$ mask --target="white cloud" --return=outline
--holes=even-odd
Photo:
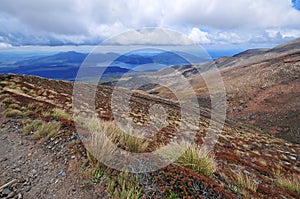
[[[208,43],[210,43],[211,42],[209,38],[208,40],[208,33],[200,30],[201,29],[195,28],[194,27],[188,36],[190,39],[197,43],[203,44]]]
[[[178,32],[166,29],[154,28],[145,28],[147,29],[135,30],[131,30],[112,38],[105,41],[104,42],[105,45],[110,45],[114,44],[119,45],[193,45],[194,43],[193,41],[186,36]]]
[[[249,41],[253,41],[259,37],[264,38],[259,41],[275,41],[266,31],[271,30],[278,30],[283,39],[289,37],[299,37],[300,21],[300,12],[292,6],[291,0],[182,0],[154,0],[150,1],[144,0],[121,0],[117,1],[105,0],[29,0],[25,1],[9,0],[1,0],[0,15],[0,36],[3,36],[5,42],[15,45],[33,44],[54,45],[59,45],[71,43],[78,44],[88,43],[89,44],[96,44],[102,40],[123,32],[127,30],[145,27],[167,27],[186,34],[194,41],[205,44],[221,42],[222,43],[241,43]],[[157,38],[154,43],[165,39]],[[126,38],[128,42],[132,38]]]
[[[11,44],[0,42],[0,49],[3,48],[10,48],[13,46]]]

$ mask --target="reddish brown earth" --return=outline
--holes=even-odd
[[[77,198],[82,198],[83,194],[86,198],[101,197],[110,197],[106,190],[105,180],[98,184],[91,183],[91,172],[95,169],[82,143],[79,139],[73,121],[62,118],[54,118],[50,116],[43,116],[43,113],[54,108],[60,108],[71,114],[72,108],[72,83],[45,79],[35,77],[12,75],[0,75],[0,81],[2,106],[7,107],[11,104],[19,104],[21,111],[27,111],[25,118],[40,119],[47,121],[60,121],[62,125],[59,135],[42,144],[38,141],[33,141],[30,136],[21,136],[22,119],[2,119],[1,136],[1,159],[7,158],[6,167],[1,161],[1,167],[8,171],[1,174],[0,186],[14,178],[18,180],[16,184],[17,188],[9,187],[9,191],[14,191],[16,195],[20,193],[25,196],[46,198],[52,194],[61,194],[67,198],[73,198],[75,193]],[[215,154],[218,169],[211,178],[203,176],[189,169],[173,164],[163,169],[147,174],[143,174],[138,183],[138,187],[144,187],[143,198],[163,198],[167,192],[172,192],[181,198],[276,198],[295,198],[299,196],[297,192],[287,190],[278,185],[277,180],[279,174],[288,177],[300,174],[300,167],[299,156],[300,146],[262,133],[255,129],[244,126],[229,120],[225,125],[213,150]],[[179,107],[175,103],[151,96],[135,93],[131,99],[131,117],[137,118],[137,122],[145,123],[148,121],[147,110],[150,102],[163,105],[168,111],[168,125],[156,135],[156,142],[165,143],[177,133],[174,128],[179,116]],[[113,120],[110,108],[110,96],[112,92],[112,87],[98,86],[96,98],[96,109],[100,118],[107,120]],[[235,189],[235,183],[229,178],[239,171],[248,177],[258,186],[256,191],[245,189]],[[201,145],[209,123],[209,116],[202,115],[196,142]],[[14,158],[22,156],[19,166],[22,174],[14,173]],[[23,181],[21,176],[25,176],[35,168],[37,169],[36,178]],[[105,173],[105,178],[110,178],[119,172],[108,169]],[[57,184],[48,183],[52,178],[62,180]],[[44,164],[49,165],[49,172],[42,171]],[[26,186],[25,182],[30,182],[31,189],[26,192]],[[225,73],[235,74],[235,69],[228,69]],[[57,175],[62,169],[66,175],[61,177]],[[12,142],[16,150],[9,150]],[[24,140],[25,146],[19,145],[20,140]],[[264,88],[262,90],[266,93],[273,93]],[[250,102],[246,101],[247,107],[252,107]],[[132,93],[124,90],[123,95]],[[86,172],[82,172],[81,168],[85,168]],[[235,110],[228,114],[234,115]],[[258,101],[262,98],[254,97]],[[25,166],[22,161],[28,162]],[[37,161],[46,159],[48,161]],[[254,111],[253,107],[249,111]]]

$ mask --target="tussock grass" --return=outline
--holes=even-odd
[[[72,119],[71,115],[67,113],[64,110],[56,108],[50,111],[48,111],[44,113],[43,114],[44,117],[50,116],[57,119],[61,118],[70,120]]]
[[[108,180],[108,191],[109,193],[112,198],[121,199],[137,199],[141,198],[143,190],[138,188],[137,187],[137,179],[136,179],[128,174],[129,173],[123,173],[123,172],[113,178]]]
[[[43,123],[43,121],[41,120],[36,120],[32,121],[31,119],[26,119],[24,120],[23,121],[23,133],[24,135],[28,135],[38,130],[39,128]]]
[[[2,99],[0,105],[4,106],[5,107],[6,107],[10,104],[14,103],[13,99],[10,97],[6,97]]]
[[[232,176],[230,177],[231,179],[238,187],[243,188],[249,189],[255,192],[257,191],[258,186],[253,180],[251,177],[246,175],[240,171],[238,172],[237,172]]]
[[[38,126],[36,131],[33,133],[32,138],[36,140],[43,138],[44,138],[44,141],[46,141],[57,135],[59,132],[60,127],[60,123],[58,122],[45,122],[43,121],[41,125]]]
[[[191,144],[183,154],[184,155],[180,156],[176,162],[183,166],[191,169],[195,171],[208,177],[211,177],[214,172],[216,171],[217,167],[214,157],[215,156],[204,147],[201,148],[195,144]]]
[[[23,116],[23,114],[20,110],[8,108],[7,110],[6,108],[5,115],[6,117],[15,118],[22,118]]]
[[[126,150],[137,153],[144,152],[148,149],[150,142],[145,139],[140,137],[136,137],[132,135],[132,132],[129,128],[127,132],[123,132],[113,121],[102,121],[98,119],[94,118],[90,119],[77,118],[76,121],[78,121],[82,127],[86,128],[91,134],[91,138],[89,146],[97,155],[103,151],[114,150],[108,145],[112,145],[108,142],[110,141],[114,143],[120,147]],[[109,140],[106,139],[109,138]]]
[[[10,98],[11,96],[7,93],[1,93],[0,96],[0,101],[4,100],[6,98]]]
[[[10,105],[9,103],[8,108],[20,110],[21,108],[19,104],[13,103],[11,104]]]
[[[286,177],[282,176],[277,179],[277,181],[278,185],[286,189],[287,190],[291,191],[296,192],[299,194],[300,194],[300,176],[295,174],[290,177]]]

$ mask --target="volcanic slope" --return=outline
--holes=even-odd
[[[45,156],[50,153],[55,156],[54,160],[64,161],[64,175],[66,179],[64,189],[69,191],[63,196],[70,199],[77,191],[79,199],[83,194],[82,190],[96,197],[108,198],[123,197],[125,193],[145,198],[166,198],[171,197],[190,198],[297,198],[299,194],[299,149],[299,145],[264,134],[256,130],[232,121],[226,122],[223,129],[217,132],[219,137],[213,149],[216,168],[211,175],[204,175],[187,167],[182,166],[178,163],[173,163],[166,167],[154,172],[142,174],[127,174],[108,168],[97,161],[86,149],[81,140],[72,118],[72,101],[73,83],[62,81],[58,81],[29,76],[9,75],[0,75],[2,116],[8,118],[2,120],[2,130],[8,129],[9,134],[16,134],[26,140],[32,146],[31,150],[38,150],[43,149]],[[180,108],[178,103],[151,96],[133,92],[121,89],[120,95],[131,95],[130,116],[137,125],[148,123],[149,117],[148,109],[153,104],[159,104],[165,108],[167,121],[162,129],[156,133],[152,140],[153,146],[164,145],[182,134],[177,127],[180,116]],[[49,196],[49,190],[52,194],[58,191],[58,187],[50,184],[39,191],[39,182],[46,177],[38,174],[24,182],[13,168],[15,163],[4,158],[2,150],[1,161],[8,161],[3,169],[7,171],[1,174],[0,186],[8,182],[14,177],[18,180],[1,192],[1,197],[6,198],[8,191],[30,196],[41,196],[41,192]],[[114,120],[111,110],[110,101],[113,88],[105,86],[98,86],[96,93],[96,110],[98,117],[104,121],[110,121]],[[42,125],[56,123],[61,125],[48,137],[43,137],[32,129],[28,132],[28,124],[38,120]],[[210,122],[209,115],[204,114],[199,118],[200,124],[196,129],[197,133],[194,142],[200,146],[203,142]],[[18,145],[15,145],[16,150],[8,150],[6,156],[18,155]],[[31,183],[31,190],[35,190],[34,193],[22,188],[27,181]],[[26,165],[31,170],[37,166],[29,161]],[[9,137],[4,137],[1,142],[4,148],[10,143],[4,141]],[[10,128],[11,117],[18,124]],[[62,164],[57,161],[52,161],[53,164]],[[185,121],[188,126],[189,121]]]
[[[226,90],[228,118],[245,123],[250,127],[252,126],[265,133],[296,143],[300,143],[300,122],[299,124],[300,115],[300,38],[270,49],[249,50],[236,55],[232,57],[224,57],[208,63],[181,67],[172,67],[189,79],[190,82],[197,94],[201,105],[208,107],[210,106],[209,92],[206,84],[200,73],[205,72],[215,67],[219,69],[224,82],[224,86]],[[164,98],[171,99],[176,99],[170,90],[165,87],[156,86],[155,88],[145,89],[148,93],[157,95]],[[181,92],[186,96],[191,96],[194,94]],[[169,84],[176,84],[175,80],[170,80]],[[161,75],[165,72],[160,71]]]

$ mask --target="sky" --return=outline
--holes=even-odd
[[[24,1],[12,0],[0,0],[0,50],[23,46],[60,46],[73,45],[77,46],[88,45],[96,45],[105,40],[129,30],[133,31],[132,40],[122,42],[118,45],[126,45],[137,42],[139,32],[134,30],[148,27],[156,27],[165,28],[179,32],[198,44],[211,48],[238,48],[271,47],[289,40],[300,37],[300,0],[175,0],[113,0],[28,0]],[[159,43],[162,38],[157,34],[154,41]],[[143,43],[143,39],[137,43]]]

